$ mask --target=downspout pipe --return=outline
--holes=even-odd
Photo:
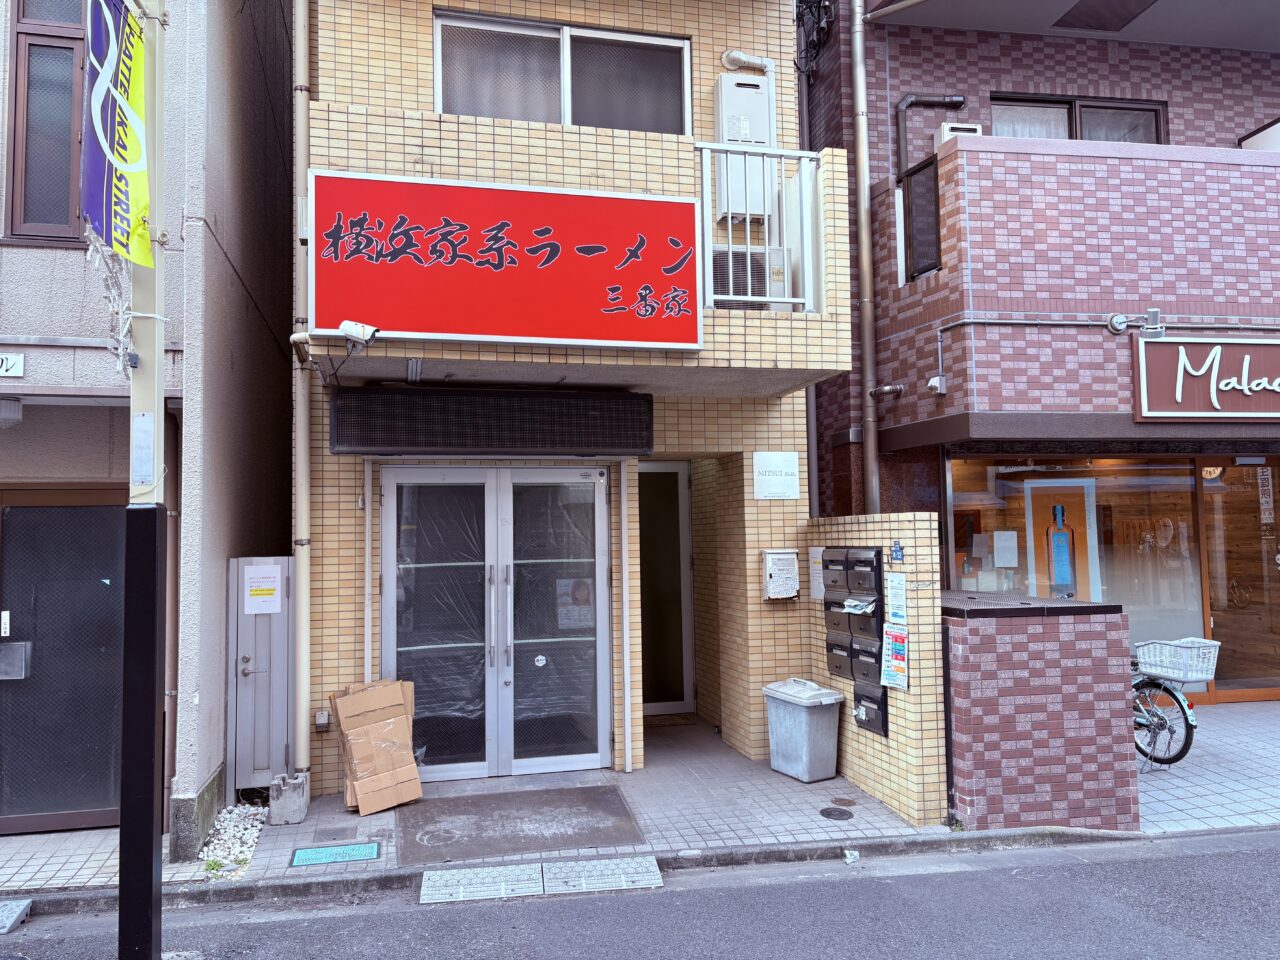
[[[311,765],[310,718],[311,686],[311,611],[310,390],[310,362],[307,332],[296,332],[289,338],[296,354],[293,378],[294,402],[294,549],[295,691],[295,741],[291,760],[294,772],[309,774]],[[293,135],[294,143],[293,188],[295,219],[293,314],[296,329],[306,331],[309,318],[306,231],[310,128],[310,0],[293,0]]]
[[[878,425],[875,399],[870,392],[875,386],[877,378],[870,194],[867,81],[865,41],[866,25],[866,0],[852,0],[852,21],[850,34],[853,94],[855,205],[858,290],[863,462],[863,513],[876,514],[880,512]]]
[[[310,445],[310,360],[307,349],[309,333],[294,333],[290,339],[295,351],[293,380],[294,432],[294,536],[293,543],[294,565],[294,713],[295,742],[293,746],[292,765],[294,774],[309,773],[310,768],[311,628],[311,523],[310,478],[311,468]]]
[[[924,107],[941,108],[949,110],[958,110],[964,107],[967,99],[961,95],[939,95],[907,94],[899,100],[895,108],[895,121],[897,145],[897,165],[896,176],[899,181],[909,168],[908,157],[907,110],[913,107]]]

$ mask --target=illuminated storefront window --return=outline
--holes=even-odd
[[[961,590],[1012,591],[1043,597],[1067,597],[1122,606],[1130,618],[1131,642],[1204,635],[1203,603],[1195,507],[1196,481],[1191,461],[1144,461],[1115,459],[1057,460],[1024,459],[952,460],[952,584]]]

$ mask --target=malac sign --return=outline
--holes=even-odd
[[[1227,421],[1280,420],[1280,339],[1232,339],[1168,338],[1153,340],[1134,338],[1135,420],[1196,421],[1216,419]]]
[[[352,320],[378,327],[383,337],[697,350],[701,345],[697,204],[690,198],[627,195],[488,184],[391,178],[313,171],[311,177],[310,242],[311,332],[337,335],[341,321]]]

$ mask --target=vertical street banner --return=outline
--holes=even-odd
[[[86,27],[86,81],[81,172],[81,199],[83,214],[90,229],[112,250],[139,266],[154,267],[147,219],[150,209],[145,122],[145,56],[142,25],[125,0],[89,0]]]

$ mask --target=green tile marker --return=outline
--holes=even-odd
[[[379,844],[375,842],[337,845],[295,849],[290,866],[311,866],[374,860],[379,858]]]

